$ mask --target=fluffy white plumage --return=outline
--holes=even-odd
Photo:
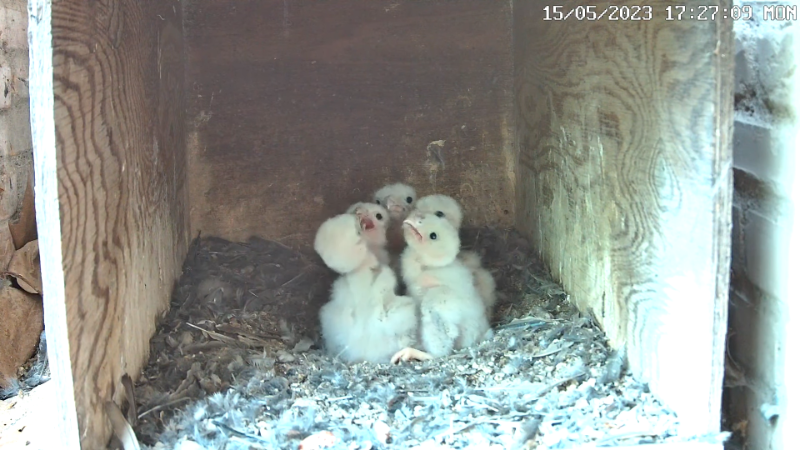
[[[493,277],[489,271],[482,267],[480,255],[473,251],[461,251],[457,256],[471,271],[474,284],[484,303],[488,316],[491,316],[496,302],[496,284]],[[463,222],[463,210],[457,201],[451,197],[440,194],[424,196],[418,200],[414,210],[424,214],[433,214],[441,218],[445,218],[457,231]]]
[[[314,242],[314,249],[319,255],[327,266],[339,274],[344,274],[352,271],[365,262],[369,249],[362,236],[360,223],[358,217],[353,214],[341,214],[328,219],[318,228]]]
[[[415,212],[410,215],[403,224],[408,246],[401,257],[403,278],[411,295],[420,303],[420,324],[419,331],[420,343],[427,354],[414,349],[406,348],[394,355],[393,361],[412,359],[426,359],[448,355],[454,350],[472,346],[491,334],[485,306],[472,280],[472,272],[457,257],[460,245],[457,229],[443,217]]]
[[[395,295],[394,291],[397,281],[393,271],[387,266],[381,265],[376,269],[364,267],[341,277],[334,282],[331,292],[331,300],[320,309],[320,317],[322,333],[327,351],[349,363],[365,361],[376,363],[388,363],[396,352],[412,344],[415,340],[417,329],[416,304],[411,297]]]
[[[398,279],[389,267],[379,262],[377,256],[369,250],[356,214],[344,214],[327,220],[319,229],[314,247],[328,266],[342,274],[332,285],[330,301],[321,308],[319,315],[323,340],[327,350],[348,363],[366,361],[378,363],[389,362],[393,354],[414,342],[417,330],[416,304],[411,297],[394,295]]]
[[[375,254],[381,264],[389,265],[390,261],[389,254],[386,247],[387,243],[387,228],[391,221],[388,211],[383,207],[375,203],[359,202],[352,205],[348,208],[347,213],[355,214],[359,219],[363,237],[367,243],[368,247],[373,254]]]
[[[413,208],[416,202],[417,197],[415,189],[408,185],[401,183],[395,183],[383,187],[376,191],[373,197],[375,203],[384,207],[389,211],[391,221],[387,229],[387,247],[390,253],[398,256],[406,246],[403,238],[402,223]]]
[[[458,255],[458,259],[472,272],[473,283],[479,294],[485,306],[487,316],[491,317],[493,313],[493,309],[497,299],[496,292],[496,283],[491,273],[486,269],[482,267],[481,258],[476,252],[468,250],[461,250]]]
[[[399,221],[401,223],[406,218],[413,207],[417,199],[416,192],[414,188],[403,183],[395,183],[383,187],[375,192],[374,197],[375,203],[383,206],[388,210],[391,215],[392,219]]]
[[[460,229],[463,219],[463,212],[461,207],[457,201],[451,197],[441,194],[434,194],[420,198],[416,203],[414,209],[425,214],[434,214],[440,217],[446,218],[456,229]]]

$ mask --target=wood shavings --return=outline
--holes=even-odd
[[[317,336],[317,312],[326,300],[333,277],[313,256],[262,240],[236,244],[212,238],[195,242],[174,295],[173,306],[151,342],[151,360],[136,392],[140,422],[136,430],[143,444],[162,449],[180,448],[181,442],[193,442],[207,449],[284,448],[318,448],[344,449],[477,448],[565,448],[599,442],[664,442],[677,432],[677,420],[644,387],[625,374],[622,353],[610,351],[595,321],[578,313],[561,288],[550,279],[526,242],[513,231],[486,229],[461,231],[464,247],[478,251],[495,278],[499,295],[494,321],[495,337],[476,346],[440,359],[396,365],[363,363],[349,366],[324,352]],[[228,286],[222,303],[212,292],[220,285]],[[197,286],[211,278],[203,287],[205,296],[199,296]],[[303,273],[302,282],[289,282]]]

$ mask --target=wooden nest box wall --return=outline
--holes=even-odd
[[[650,1],[638,20],[545,20],[545,2],[480,0],[412,2],[245,0],[30,0],[30,91],[36,171],[35,186],[50,360],[59,390],[58,407],[61,448],[100,449],[112,433],[104,405],[124,399],[121,377],[139,375],[158,316],[165,311],[190,241],[200,232],[239,241],[253,235],[308,245],[318,224],[388,181],[407,181],[423,191],[451,194],[465,205],[467,218],[475,224],[513,226],[524,232],[577,304],[597,317],[614,347],[625,347],[631,370],[680,415],[687,432],[710,432],[719,428],[730,240],[732,94],[731,21],[666,20],[667,1]],[[594,2],[598,11],[620,2]]]

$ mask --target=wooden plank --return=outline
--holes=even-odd
[[[611,14],[600,20],[544,20],[544,4],[516,1],[513,6],[516,109],[519,141],[517,198],[517,224],[538,247],[551,270],[581,308],[592,312],[604,327],[614,348],[626,348],[631,371],[679,414],[685,434],[713,432],[719,429],[730,244],[732,86],[732,26],[729,20],[666,20],[668,1],[636,2],[572,2],[569,7],[595,5],[597,15],[610,6],[647,6],[652,12],[652,20],[645,20],[648,9],[639,10],[639,20],[611,20]],[[706,2],[683,2],[691,8],[706,4],[729,7],[730,0]]]
[[[126,372],[136,379],[148,355],[149,339],[155,329],[155,316],[167,308],[173,282],[179,274],[188,244],[185,178],[185,148],[181,11],[178,2],[129,0],[113,1],[65,0],[51,5],[49,0],[31,2],[31,95],[36,163],[36,209],[42,261],[49,354],[59,388],[60,440],[54,448],[78,448],[78,435],[82,448],[104,448],[111,430],[103,410],[105,400],[120,401],[125,392],[119,381]]]
[[[311,2],[291,0],[243,0],[239,1],[196,0],[187,3],[186,18],[190,132],[189,143],[191,218],[193,231],[240,240],[252,235],[275,239],[290,237],[308,246],[321,221],[344,210],[352,202],[367,199],[384,183],[404,180],[417,187],[421,196],[435,191],[453,195],[465,205],[467,222],[512,225],[513,217],[512,89],[510,3],[480,0],[367,2],[362,0]],[[431,142],[444,139],[443,166],[427,148]]]
[[[29,86],[32,138],[34,157],[34,193],[42,279],[45,327],[47,336],[48,361],[56,394],[52,400],[54,408],[50,409],[51,420],[50,447],[68,450],[80,450],[80,444],[71,364],[64,277],[62,265],[62,243],[57,174],[56,129],[54,117],[53,73],[51,16],[51,0],[29,0]]]
[[[34,186],[37,228],[40,252],[44,309],[44,318],[48,344],[48,360],[52,377],[50,383],[55,383],[57,395],[52,399],[55,407],[51,411],[52,426],[51,443],[66,450],[80,450],[80,445],[71,365],[62,257],[62,244],[58,192],[56,143],[54,113],[51,14],[51,0],[30,0],[28,5],[29,19],[30,76],[29,81],[32,139],[34,154]]]
[[[27,214],[32,210],[33,196],[28,187],[32,182],[32,156],[28,84],[27,5],[26,0],[3,0],[0,4],[0,35],[2,42],[0,49],[0,86],[3,90],[0,94],[0,270],[4,270],[14,251],[26,243],[35,229],[35,221],[32,214]]]
[[[790,226],[788,245],[786,274],[787,278],[786,299],[795,299],[786,303],[785,339],[782,350],[785,359],[780,367],[784,382],[783,414],[779,419],[775,449],[790,449],[797,440],[794,427],[800,420],[800,386],[795,382],[800,364],[800,305],[797,301],[800,297],[800,279],[796,274],[800,273],[800,156],[800,119],[795,114],[794,125],[798,138],[794,140],[793,179],[789,191],[789,198],[793,207],[789,220]],[[792,78],[793,92],[793,105],[800,105],[800,72],[795,71]],[[800,24],[794,23],[795,39],[800,38]],[[795,50],[794,55],[795,67],[800,63],[800,51]],[[799,40],[795,40],[795,49],[797,49]]]

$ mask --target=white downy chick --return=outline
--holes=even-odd
[[[480,256],[474,251],[461,251],[457,257],[472,271],[473,281],[486,307],[487,315],[491,317],[496,300],[496,283],[490,272],[482,267]],[[415,210],[425,214],[432,214],[447,219],[455,229],[459,229],[463,220],[463,212],[458,202],[451,197],[440,194],[435,194],[420,198],[416,204]]]
[[[386,247],[387,243],[387,228],[390,222],[390,217],[388,211],[383,207],[374,203],[359,202],[352,205],[348,208],[347,213],[355,214],[359,219],[362,232],[362,236],[366,241],[369,248],[376,256],[381,264],[388,265],[391,261]]]
[[[384,206],[389,212],[393,220],[397,220],[401,223],[406,218],[413,207],[417,198],[415,189],[408,185],[401,183],[395,183],[381,188],[375,193],[374,197],[376,204]]]
[[[317,231],[314,242],[314,249],[319,255],[327,266],[339,274],[343,274],[351,272],[364,263],[370,251],[362,236],[362,230],[359,219],[355,214],[340,214],[324,221]]]
[[[420,342],[425,352],[411,348],[405,348],[393,356],[392,362],[411,359],[427,359],[449,355],[453,350],[469,347],[492,335],[483,302],[471,279],[472,273],[457,257],[460,246],[458,231],[449,221],[434,214],[424,214],[415,211],[404,222],[404,232],[408,246],[402,256],[402,275],[410,293],[420,303]]]
[[[417,197],[415,189],[408,185],[401,183],[397,183],[385,186],[376,191],[373,197],[376,204],[383,206],[387,209],[391,217],[391,221],[387,230],[388,250],[394,254],[400,254],[405,246],[405,242],[403,236],[402,223],[414,207]]]
[[[466,250],[459,251],[458,259],[472,272],[473,283],[479,294],[485,306],[487,317],[491,318],[493,314],[493,309],[497,299],[496,292],[496,283],[491,273],[486,269],[482,267],[481,259],[477,252]]]
[[[358,224],[359,220],[354,214],[345,214],[328,220],[323,226],[324,236],[333,235],[340,241],[333,248],[347,257],[333,259],[335,267],[351,269],[333,283],[330,301],[321,308],[319,315],[323,341],[327,350],[349,363],[365,361],[387,364],[396,352],[411,345],[416,338],[417,328],[416,303],[411,297],[398,296],[394,293],[397,282],[396,274],[387,266],[379,264],[376,255],[369,250],[367,242],[361,238],[361,228]],[[326,245],[320,245],[322,249],[329,250]],[[356,261],[356,255],[360,255],[362,260]]]
[[[441,194],[434,194],[420,198],[416,203],[414,209],[424,214],[434,214],[439,217],[444,217],[458,230],[461,226],[463,219],[463,212],[459,203],[453,198],[449,196]]]
[[[397,352],[413,344],[416,339],[418,326],[415,301],[411,297],[395,295],[394,291],[397,281],[395,274],[388,266],[380,265],[376,270],[365,266],[338,278],[334,283],[331,290],[331,300],[320,309],[321,334],[328,352],[348,363],[366,362],[381,363],[388,363]]]

